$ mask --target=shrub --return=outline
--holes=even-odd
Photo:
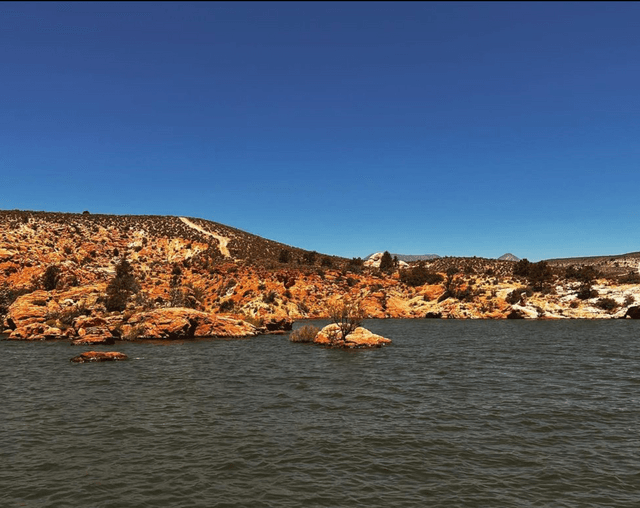
[[[412,287],[421,286],[425,284],[437,284],[443,281],[444,277],[440,274],[434,272],[430,272],[422,266],[416,266],[416,267],[404,269],[399,271],[400,280],[407,285]]]
[[[318,253],[315,251],[311,251],[313,252],[307,252],[303,255],[303,259],[306,264],[313,265],[315,264],[316,258]]]
[[[281,263],[285,263],[283,264],[289,263],[290,259],[290,251],[286,249],[282,249],[279,254],[278,261]]]
[[[513,267],[513,275],[519,276],[528,277],[530,269],[531,263],[526,258],[517,262]]]
[[[264,295],[263,296],[263,301],[268,304],[273,304],[276,300],[278,293],[274,290],[272,290]]]
[[[616,309],[618,305],[616,301],[612,298],[601,298],[596,302],[596,306],[602,310],[611,311]]]
[[[601,275],[594,267],[590,266],[581,266],[577,268],[573,265],[571,265],[565,269],[565,278],[572,279],[584,282],[593,281]]]
[[[580,286],[576,295],[578,299],[585,300],[592,298],[598,297],[598,291],[593,289],[590,282],[583,282]]]
[[[289,340],[295,342],[308,343],[313,342],[315,338],[319,331],[317,327],[310,325],[306,325],[290,333]]]

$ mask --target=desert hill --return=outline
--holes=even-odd
[[[237,336],[285,327],[295,319],[327,317],[327,304],[346,295],[361,302],[368,318],[404,317],[503,318],[507,317],[550,318],[599,318],[624,317],[640,298],[640,278],[636,269],[640,254],[572,260],[553,260],[541,265],[481,258],[442,257],[411,262],[409,266],[384,273],[358,259],[347,259],[299,249],[208,220],[186,217],[82,214],[20,211],[0,211],[0,323],[13,339],[67,337],[76,340],[91,338],[179,337],[196,335]]]

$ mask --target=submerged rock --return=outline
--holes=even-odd
[[[90,352],[85,352],[75,357],[71,358],[70,362],[79,363],[97,362],[114,361],[120,361],[129,359],[124,353],[116,352],[106,352],[88,351]]]

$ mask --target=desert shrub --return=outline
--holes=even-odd
[[[285,249],[281,249],[281,250],[278,257],[278,261],[281,263],[289,263],[291,255],[289,250]]]
[[[349,267],[362,267],[364,263],[364,261],[359,257],[355,258],[350,259],[348,263]]]
[[[278,293],[274,290],[272,290],[267,293],[263,295],[263,302],[267,303],[268,304],[273,304],[276,300]]]
[[[306,325],[290,333],[289,339],[291,342],[295,342],[308,343],[313,342],[315,338],[320,330],[316,327],[312,325]]]
[[[592,281],[598,278],[602,274],[592,266],[581,266],[576,269],[575,265],[571,265],[565,269],[565,278],[570,279],[581,281]]]
[[[590,282],[583,282],[580,286],[576,295],[579,300],[585,300],[599,296],[597,290],[593,289]]]
[[[303,260],[306,264],[311,265],[315,264],[316,258],[318,254],[315,250],[311,252],[306,252],[303,256]]]
[[[327,267],[330,268],[333,266],[333,262],[332,262],[331,258],[324,256],[321,261],[321,266]]]
[[[513,267],[513,274],[517,276],[528,277],[530,269],[531,263],[526,258],[517,262]]]
[[[595,305],[602,310],[611,311],[616,309],[618,305],[616,301],[612,298],[605,297],[607,298],[601,298],[597,301]]]
[[[55,290],[57,286],[59,280],[60,272],[60,267],[56,265],[49,265],[45,271],[42,277],[42,285],[45,290],[50,291]]]
[[[632,305],[635,301],[635,299],[633,295],[626,295],[624,301],[624,305],[627,306]]]
[[[421,286],[425,284],[437,284],[443,281],[444,277],[440,274],[428,271],[427,269],[422,266],[416,266],[416,267],[404,269],[399,271],[400,280],[407,285],[412,287]]]

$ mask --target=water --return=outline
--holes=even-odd
[[[266,336],[245,340],[211,340],[169,343],[124,343],[102,349],[124,351],[132,359],[126,363],[72,364],[69,359],[84,350],[62,342],[0,342],[0,507],[331,507],[502,506],[640,507],[640,321],[512,321],[392,320],[367,322],[369,329],[395,340],[390,347],[367,351],[342,351],[289,342],[284,336]]]

